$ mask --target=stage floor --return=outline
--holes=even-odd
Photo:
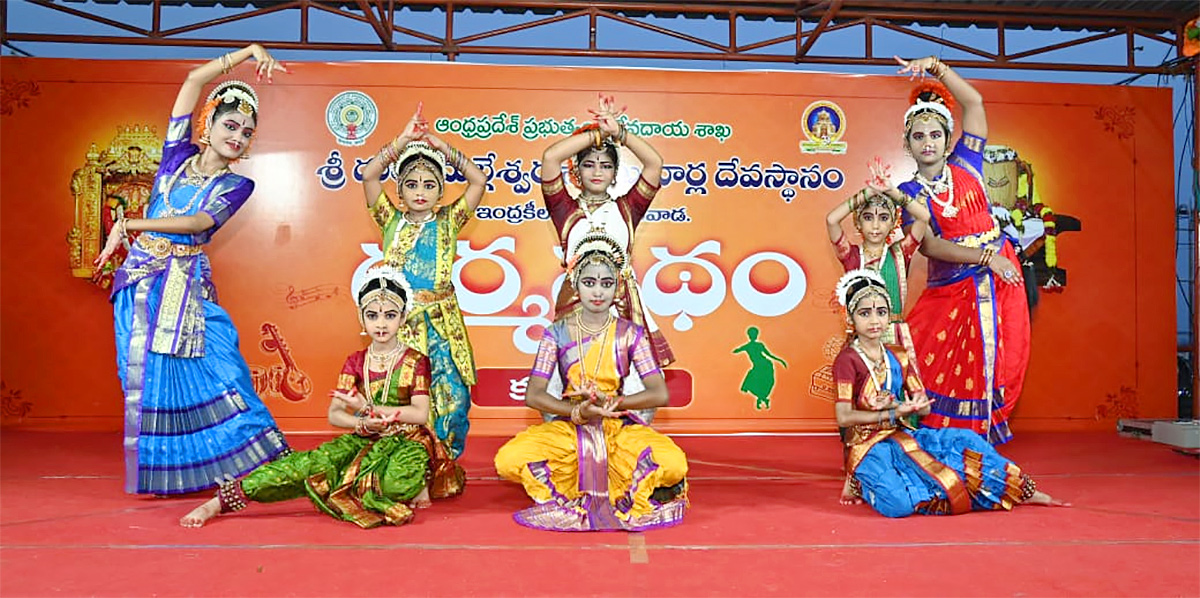
[[[201,529],[179,528],[177,519],[210,495],[166,499],[123,495],[121,439],[118,434],[5,431],[0,436],[0,595],[6,596],[910,596],[1200,596],[1200,461],[1164,446],[1111,433],[1023,433],[1001,450],[1037,479],[1042,489],[1075,505],[1070,508],[1017,507],[1014,511],[888,520],[865,506],[839,506],[841,448],[833,436],[747,437],[676,437],[691,463],[691,509],[682,526],[652,532],[572,534],[535,531],[516,525],[510,515],[529,503],[520,487],[497,480],[490,459],[504,438],[471,437],[463,462],[470,476],[466,493],[421,512],[410,526],[364,530],[317,513],[307,500],[251,506],[241,513],[218,517]],[[292,436],[295,449],[310,448],[328,437]]]

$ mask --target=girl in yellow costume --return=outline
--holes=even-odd
[[[671,439],[649,427],[632,410],[656,408],[668,404],[666,383],[652,353],[646,329],[609,313],[626,266],[625,256],[619,243],[601,233],[587,236],[577,246],[569,277],[583,307],[574,317],[558,320],[544,332],[529,380],[525,403],[554,420],[528,428],[502,446],[494,459],[499,476],[521,484],[538,504],[514,514],[515,521],[528,527],[559,531],[642,530],[679,524],[686,508],[686,455]],[[623,381],[632,368],[638,372],[646,389],[623,396]],[[548,381],[556,370],[567,383],[561,400],[547,393]]]
[[[362,183],[368,209],[382,232],[384,257],[387,264],[402,271],[414,290],[407,322],[400,335],[404,342],[429,357],[432,368],[432,422],[435,432],[449,447],[455,459],[462,454],[469,425],[470,387],[477,383],[473,352],[452,282],[452,271],[459,231],[474,213],[486,189],[486,176],[472,161],[431,133],[419,107],[401,134],[382,148],[376,158],[364,166]],[[468,186],[461,196],[444,206],[437,205],[444,194],[447,161],[467,179]],[[399,210],[387,196],[380,181],[386,169],[396,181],[401,203]]]

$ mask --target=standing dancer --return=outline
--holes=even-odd
[[[228,476],[241,475],[289,450],[286,442],[254,389],[250,372],[239,350],[237,332],[227,312],[218,305],[209,262],[202,248],[250,197],[255,182],[230,171],[230,164],[246,156],[257,127],[258,100],[253,88],[241,81],[226,81],[211,91],[201,111],[199,146],[191,143],[192,113],[206,83],[252,57],[257,61],[256,75],[271,80],[275,71],[287,72],[261,45],[254,44],[213,60],[190,71],[175,100],[146,218],[118,220],[95,262],[98,272],[133,231],[142,231],[114,276],[112,297],[119,374],[125,397],[125,491],[130,493],[181,494],[214,487]]]
[[[1030,351],[1030,325],[1028,307],[1014,247],[993,219],[982,181],[982,154],[988,129],[983,99],[979,92],[935,56],[908,61],[896,57],[904,72],[915,78],[931,74],[942,82],[923,82],[913,93],[913,104],[905,113],[905,147],[918,165],[914,179],[900,185],[900,190],[929,208],[933,235],[927,235],[920,249],[929,259],[927,286],[906,319],[913,332],[916,360],[933,406],[921,423],[930,427],[961,427],[986,436],[995,445],[1012,438],[1008,421],[1022,388]],[[947,144],[954,130],[952,111],[954,99],[963,106],[963,133],[951,153]]]
[[[477,381],[472,347],[454,289],[452,275],[459,231],[473,215],[486,190],[486,177],[476,165],[459,151],[429,132],[420,106],[401,134],[381,149],[378,155],[363,168],[362,184],[368,210],[382,232],[385,263],[402,271],[414,290],[411,307],[401,336],[403,341],[430,358],[432,369],[432,421],[434,431],[449,447],[455,459],[462,454],[469,426],[470,388]],[[444,206],[438,204],[444,193],[447,159],[466,179],[469,185],[460,197]],[[398,210],[379,182],[386,169],[396,181],[402,207]]]
[[[179,520],[183,527],[199,527],[216,515],[246,508],[248,501],[271,502],[308,497],[319,511],[368,529],[379,525],[402,525],[414,519],[414,509],[430,507],[430,499],[458,495],[463,489],[464,474],[428,426],[430,369],[428,358],[400,342],[397,337],[412,292],[401,274],[390,267],[373,269],[355,295],[360,323],[372,340],[369,346],[348,356],[331,397],[327,418],[332,426],[353,430],[310,451],[296,452],[258,468],[242,480],[224,482],[215,496]]]
[[[840,202],[827,214],[827,230],[838,259],[846,272],[858,269],[870,269],[879,273],[887,286],[893,311],[890,324],[884,333],[884,343],[903,345],[909,352],[913,353],[913,345],[910,331],[902,316],[908,290],[907,281],[908,269],[913,255],[922,243],[929,218],[929,212],[921,202],[916,202],[902,193],[891,183],[889,166],[876,157],[869,166],[871,174],[866,187],[844,202]],[[845,236],[841,222],[850,215],[863,240],[861,244],[851,243]],[[901,206],[917,219],[906,232],[899,228]]]
[[[513,515],[518,523],[532,528],[562,531],[642,530],[679,524],[687,507],[686,490],[687,459],[682,450],[668,437],[652,429],[634,411],[665,406],[669,400],[666,383],[652,354],[646,329],[611,313],[626,258],[620,242],[599,232],[583,238],[574,252],[578,257],[569,273],[570,284],[580,299],[581,308],[568,318],[559,318],[544,332],[526,390],[526,404],[552,420],[526,429],[501,447],[494,459],[500,477],[521,484],[537,504]],[[555,371],[568,385],[561,399],[547,392],[549,380]],[[630,370],[636,370],[645,389],[634,392],[623,385]]]
[[[835,406],[837,423],[848,428],[846,467],[847,475],[840,499],[843,504],[858,504],[865,501],[881,514],[890,517],[903,517],[915,514],[959,514],[975,510],[1008,510],[1023,503],[1057,506],[1067,505],[1038,490],[1035,481],[974,432],[962,429],[903,429],[903,418],[910,414],[928,415],[932,403],[911,366],[910,357],[901,345],[885,346],[881,339],[892,312],[887,284],[872,270],[854,270],[841,277],[836,292],[854,332],[833,365],[838,397]]]
[[[658,191],[663,162],[662,157],[647,141],[629,132],[618,120],[624,110],[615,109],[614,98],[601,96],[598,108],[591,111],[597,122],[548,147],[543,154],[542,171],[543,175],[542,194],[563,251],[565,268],[571,257],[570,249],[592,232],[601,232],[616,240],[627,255],[631,255],[635,231]],[[669,345],[643,303],[635,277],[623,276],[618,283],[623,289],[615,306],[617,315],[647,329],[655,359],[659,367],[665,367],[675,360]],[[613,198],[608,190],[615,182],[619,164],[617,145],[626,146],[643,165],[638,181],[624,196]],[[578,294],[569,284],[560,289],[555,306],[555,319],[570,317],[582,310]],[[573,157],[568,170],[581,194],[576,198],[571,198],[561,175],[562,165]]]

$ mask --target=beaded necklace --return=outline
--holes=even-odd
[[[954,205],[955,194],[953,181],[948,164],[944,164],[941,176],[935,181],[929,181],[920,172],[916,173],[915,179],[934,203],[942,207],[942,215],[947,218],[954,218],[960,210]],[[938,197],[943,193],[947,193],[947,198],[944,202]]]
[[[877,385],[880,391],[886,392],[890,385],[891,370],[888,366],[886,355],[886,351],[880,342],[881,359],[877,360],[871,359],[862,346],[859,339],[856,337],[852,344],[855,351],[867,366],[872,379]],[[882,372],[882,380],[877,374],[877,372]]]
[[[165,185],[163,193],[163,200],[169,216],[183,216],[190,215],[198,200],[207,195],[208,187],[222,175],[230,171],[228,166],[223,167],[215,172],[207,175],[201,173],[197,167],[200,154],[194,154],[186,160],[181,165],[172,175]],[[182,176],[184,184],[191,184],[198,189],[185,206],[178,208],[171,203],[170,197],[175,185]]]
[[[373,351],[374,343],[367,348],[367,357],[364,361],[363,370],[364,387],[366,391],[364,410],[367,414],[373,413],[375,404],[374,397],[371,390],[370,367],[371,362],[386,363],[385,373],[381,395],[381,399],[385,401],[390,388],[392,375],[399,355],[404,347],[398,343],[393,349],[384,353],[377,353]]]
[[[587,387],[589,380],[586,361],[587,347],[583,339],[583,333],[587,333],[589,338],[594,338],[602,329],[591,329],[584,326],[580,311],[576,316],[577,337],[576,342],[579,352],[581,386]],[[600,353],[598,357],[590,380],[594,385],[597,379],[600,366],[603,360],[604,348],[607,343],[613,318],[610,313],[602,326],[603,334],[600,343]]]

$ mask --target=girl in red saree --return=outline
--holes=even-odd
[[[967,428],[986,437],[992,444],[1006,443],[1012,436],[1007,423],[1022,389],[1030,348],[1029,310],[1013,244],[993,219],[982,181],[982,153],[988,130],[982,95],[935,56],[909,61],[896,58],[903,68],[899,72],[922,78],[928,73],[941,81],[924,83],[914,91],[913,104],[905,114],[905,147],[918,165],[914,179],[898,186],[905,195],[924,204],[931,214],[930,230],[920,248],[929,259],[927,286],[906,318],[912,332],[916,361],[933,407],[921,423],[926,426]],[[962,105],[962,134],[951,152],[947,144],[955,129],[952,111],[955,100]]]

